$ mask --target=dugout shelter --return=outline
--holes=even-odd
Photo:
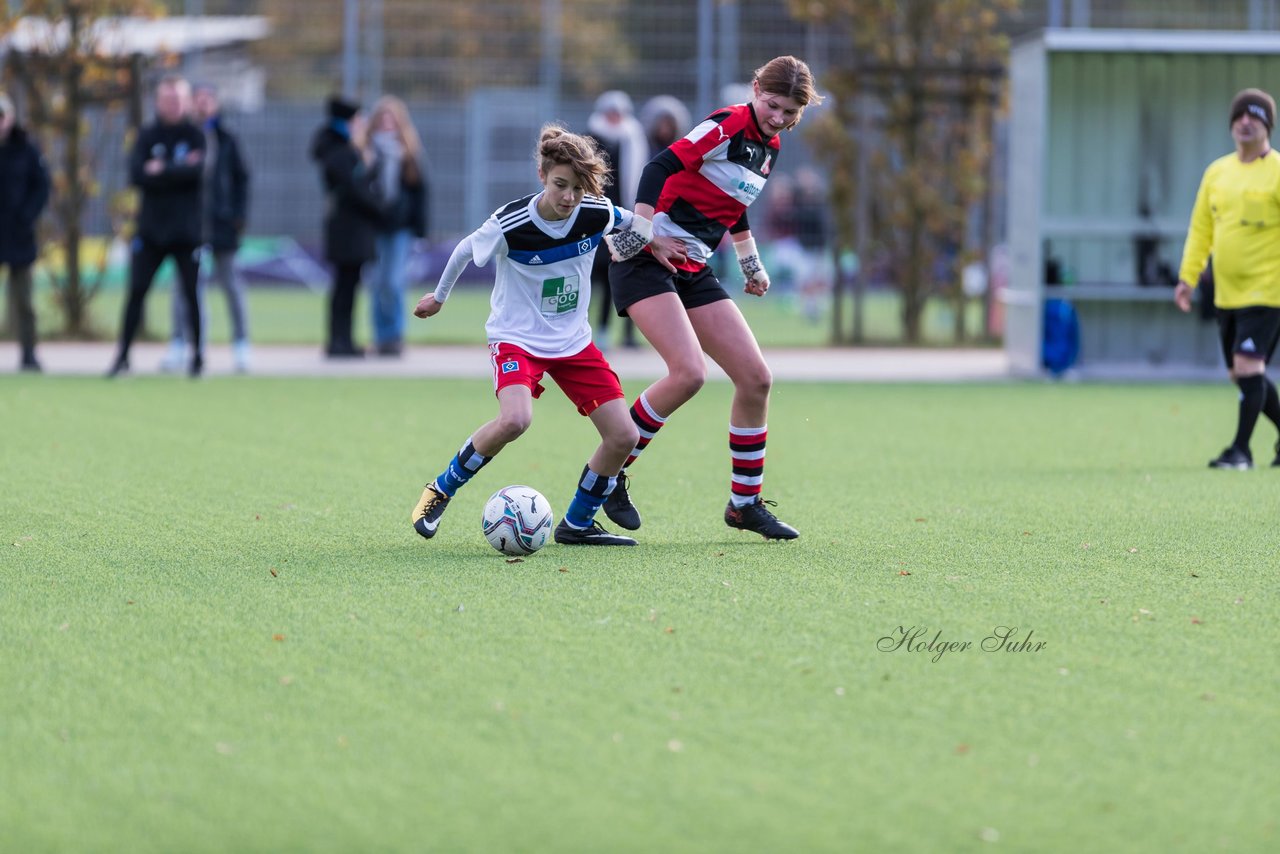
[[[1234,93],[1251,85],[1280,96],[1280,32],[1048,29],[1014,42],[1010,62],[1009,174],[1007,182],[1011,276],[1003,297],[1006,307],[1005,349],[1014,375],[1041,376],[1045,300],[1063,297],[1076,308],[1081,343],[1076,367],[1082,376],[1123,378],[1221,376],[1222,366],[1215,324],[1196,311],[1185,315],[1173,305],[1172,295],[1191,209],[1203,170],[1212,160],[1233,150],[1228,111]]]

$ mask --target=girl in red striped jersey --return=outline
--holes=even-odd
[[[761,499],[771,373],[749,326],[707,262],[727,231],[731,236],[748,294],[763,297],[770,285],[747,220],[746,209],[759,195],[780,154],[780,132],[796,127],[807,105],[821,103],[809,66],[793,56],[773,58],[754,73],[751,102],[718,109],[686,136],[655,156],[642,173],[631,229],[606,236],[614,262],[609,273],[615,306],[620,316],[629,316],[665,361],[668,373],[642,393],[630,410],[641,437],[626,466],[634,462],[673,412],[696,394],[706,380],[705,351],[727,374],[735,386],[728,430],[732,468],[730,499],[723,516],[729,526],[758,533],[769,539],[795,539],[797,530],[777,519]],[[603,508],[612,521],[632,531],[640,526],[640,516],[630,498],[625,471]],[[650,251],[649,242],[656,237],[676,237],[685,245],[686,257],[672,272]]]

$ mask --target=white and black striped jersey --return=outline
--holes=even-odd
[[[590,279],[594,255],[605,233],[630,227],[632,212],[614,206],[606,197],[588,195],[566,220],[548,221],[536,211],[541,192],[503,205],[455,248],[434,292],[437,300],[443,303],[469,261],[480,268],[496,258],[495,280],[486,330],[489,343],[512,343],[537,356],[553,358],[575,355],[592,340],[588,312],[591,295]]]

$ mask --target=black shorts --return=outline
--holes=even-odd
[[[1237,309],[1225,309],[1219,308],[1217,312],[1222,350],[1227,368],[1232,368],[1234,353],[1264,360],[1269,363],[1280,339],[1280,308],[1265,306],[1251,306]]]
[[[612,300],[619,316],[626,317],[629,306],[643,299],[663,293],[676,293],[686,310],[731,298],[708,265],[693,273],[681,270],[673,274],[647,252],[642,253],[624,262],[615,262],[608,267]]]

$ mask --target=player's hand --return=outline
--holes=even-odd
[[[770,286],[771,282],[766,271],[761,268],[754,276],[745,283],[744,292],[756,296],[761,297],[765,295]]]
[[[684,243],[680,239],[666,236],[661,236],[654,239],[649,245],[650,251],[654,258],[673,274],[677,271],[675,264],[680,264],[687,261],[687,251]]]
[[[1188,313],[1191,309],[1191,298],[1192,288],[1184,281],[1179,281],[1175,287],[1174,296],[1175,303],[1180,310]]]
[[[770,279],[762,264],[755,242],[753,238],[733,242],[734,247],[745,282],[744,291],[749,294],[756,296],[763,296],[768,291],[770,284]]]
[[[439,312],[442,307],[442,303],[436,300],[433,293],[427,293],[418,303],[413,312],[414,316],[420,318],[427,318],[433,316]]]

